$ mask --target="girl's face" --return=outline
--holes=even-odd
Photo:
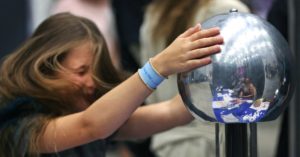
[[[65,57],[61,64],[63,65],[65,69],[66,70],[58,74],[58,77],[65,80],[69,81],[77,86],[81,92],[80,91],[78,96],[76,95],[77,100],[73,100],[70,102],[75,103],[75,105],[79,110],[83,110],[89,106],[94,100],[93,95],[94,97],[95,87],[95,83],[92,76],[92,71],[93,57],[94,57],[93,53],[91,49],[91,44],[88,42],[86,42],[70,50],[70,51]]]

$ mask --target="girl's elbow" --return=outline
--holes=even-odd
[[[92,140],[105,139],[112,135],[113,133],[112,129],[108,129],[111,127],[105,127],[105,126],[103,123],[102,125],[98,122],[93,120],[87,116],[84,116],[84,113],[81,119],[81,126],[82,130],[88,137],[88,138]]]

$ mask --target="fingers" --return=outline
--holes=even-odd
[[[211,59],[210,57],[206,57],[204,58],[192,60],[189,60],[187,64],[188,65],[188,69],[191,70],[207,65],[211,63]]]
[[[200,23],[184,32],[161,53],[153,58],[151,63],[155,64],[159,72],[166,76],[176,73],[186,71],[206,65],[212,62],[209,56],[221,51],[219,44],[223,44],[223,39],[220,35],[219,36],[220,32],[219,28],[214,28],[203,30],[202,31],[200,27]]]
[[[187,66],[189,70],[190,70],[201,67],[207,65],[211,63],[211,58],[210,56],[217,53],[221,51],[221,49],[219,45],[214,45],[212,46],[211,46],[199,49],[191,50],[193,51],[188,52],[187,62]]]
[[[190,28],[179,36],[179,37],[183,37],[184,38],[188,37],[197,32],[201,30],[201,26],[202,25],[199,24],[195,25],[196,26]]]
[[[221,49],[219,45],[214,45],[212,46],[199,49],[196,49],[191,51],[187,53],[187,59],[190,60],[194,59],[198,59],[212,55],[217,53],[221,51]]]
[[[223,37],[222,37],[219,35],[215,36],[206,38],[199,39],[193,42],[189,45],[190,50],[196,49],[198,48],[202,48],[218,44],[222,44],[223,42]]]
[[[218,35],[219,33],[220,35],[220,29],[218,27],[214,27],[212,28],[211,28],[203,30],[200,31],[195,33],[188,38],[192,41],[193,41],[203,38],[205,38]]]

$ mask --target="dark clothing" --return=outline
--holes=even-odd
[[[285,0],[275,0],[271,8],[267,17],[267,20],[278,29],[280,33],[284,36],[287,41],[288,39],[288,23],[287,6],[287,1]]]
[[[25,157],[30,156],[28,153],[28,148],[30,141],[35,133],[39,133],[42,129],[42,125],[43,121],[40,119],[45,119],[47,116],[47,111],[42,109],[40,104],[36,103],[33,99],[27,97],[23,97],[14,100],[10,102],[6,105],[0,107],[0,142],[5,142],[8,144],[3,146],[7,148],[0,148],[0,152],[4,153],[5,156],[16,157]],[[107,140],[99,140],[90,143],[67,150],[61,152],[50,154],[42,154],[41,157],[104,157],[105,153]]]
[[[287,0],[275,0],[271,8],[267,17],[268,21],[276,27],[279,31],[284,36],[287,41],[288,39],[288,15],[287,8],[288,10]],[[281,125],[280,135],[279,136],[279,140],[276,151],[276,157],[290,156],[289,153],[289,108],[286,108],[284,114]]]
[[[112,4],[114,11],[116,20],[117,30],[120,42],[121,54],[121,60],[123,68],[128,71],[134,72],[140,67],[137,61],[134,59],[132,49],[133,46],[139,46],[139,33],[140,27],[143,21],[144,12],[147,4],[152,0],[130,0],[126,1],[122,0],[112,0]]]
[[[48,154],[41,155],[41,157],[105,157],[106,143],[104,140],[100,140],[81,146],[77,147],[64,151],[58,153]]]

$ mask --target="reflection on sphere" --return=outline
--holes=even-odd
[[[226,123],[246,123],[276,119],[286,106],[291,94],[292,70],[292,54],[287,43],[280,33],[270,24],[266,21],[255,15],[247,13],[229,12],[230,13],[218,15],[209,19],[202,24],[203,29],[218,26],[224,39],[224,43],[221,47],[222,52],[212,56],[212,64],[194,70],[186,73],[182,73],[178,75],[178,85],[180,93],[186,105],[190,111],[195,117],[210,121]]]

